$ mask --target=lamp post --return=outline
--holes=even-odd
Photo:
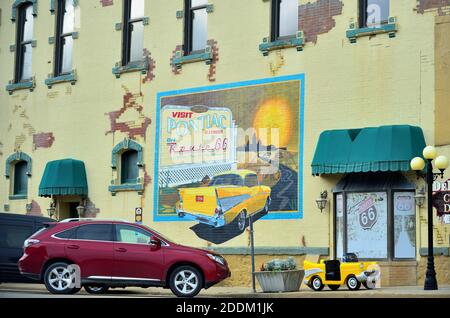
[[[423,157],[425,158],[426,162],[420,157],[413,158],[410,163],[411,168],[418,173],[426,167],[427,198],[428,230],[428,256],[427,267],[424,286],[424,290],[437,290],[438,287],[434,265],[433,238],[433,214],[432,199],[433,183],[439,176],[442,178],[444,174],[444,170],[448,168],[449,164],[448,158],[444,156],[438,156],[435,147],[431,146],[426,146],[423,151]],[[435,160],[435,165],[440,171],[440,173],[433,173],[433,166],[432,161]]]

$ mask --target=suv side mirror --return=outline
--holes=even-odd
[[[152,236],[150,239],[149,246],[150,244],[150,249],[153,251],[158,250],[161,246],[161,242],[158,237]]]

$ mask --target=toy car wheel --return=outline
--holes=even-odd
[[[247,218],[246,211],[245,212],[244,210],[240,212],[237,218],[237,226],[239,231],[242,232],[245,230]]]
[[[328,288],[329,286],[330,290],[335,291],[339,289],[340,285],[330,285],[329,283]]]
[[[315,291],[321,291],[324,287],[324,286],[320,277],[318,276],[316,276],[312,278],[310,282],[310,287]]]
[[[363,282],[362,285],[367,289],[374,289],[376,284],[375,280],[374,280],[370,282],[369,281]]]
[[[361,285],[361,281],[360,283],[357,278],[353,275],[352,275],[347,278],[346,284],[349,290],[355,291],[360,289]]]

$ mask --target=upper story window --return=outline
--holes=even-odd
[[[55,54],[55,64],[54,75],[57,76],[70,73],[72,72],[73,50],[74,16],[74,9],[73,0],[58,0],[57,7],[56,39]]]
[[[390,4],[389,0],[360,0],[359,3],[360,18],[359,20],[360,28],[371,27],[376,27],[388,23],[390,12]]]
[[[27,195],[28,189],[28,176],[27,172],[28,170],[27,165],[29,164],[25,161],[18,161],[18,162],[14,164],[14,175],[13,190],[13,194],[14,196],[23,195]]]
[[[18,8],[18,18],[16,38],[16,53],[15,76],[14,80],[16,83],[24,81],[30,81],[32,77],[32,48],[34,23],[33,6],[31,2],[26,2],[19,7]]]
[[[184,47],[184,54],[188,55],[194,52],[201,51],[205,49],[207,44],[207,12],[208,0],[185,0],[185,14]]]
[[[121,158],[121,184],[133,184],[137,183],[139,173],[138,168],[138,152],[135,150],[129,150],[122,153]]]
[[[131,62],[143,61],[144,57],[143,39],[144,23],[144,0],[124,0],[124,12],[123,35],[122,64],[124,66]]]
[[[271,41],[275,41],[281,38],[295,37],[298,30],[298,0],[272,0],[272,18]]]

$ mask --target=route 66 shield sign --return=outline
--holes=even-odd
[[[365,210],[359,213],[359,222],[362,228],[365,229],[370,229],[376,224],[378,215],[377,216],[377,211],[374,205],[372,205],[372,206]]]

